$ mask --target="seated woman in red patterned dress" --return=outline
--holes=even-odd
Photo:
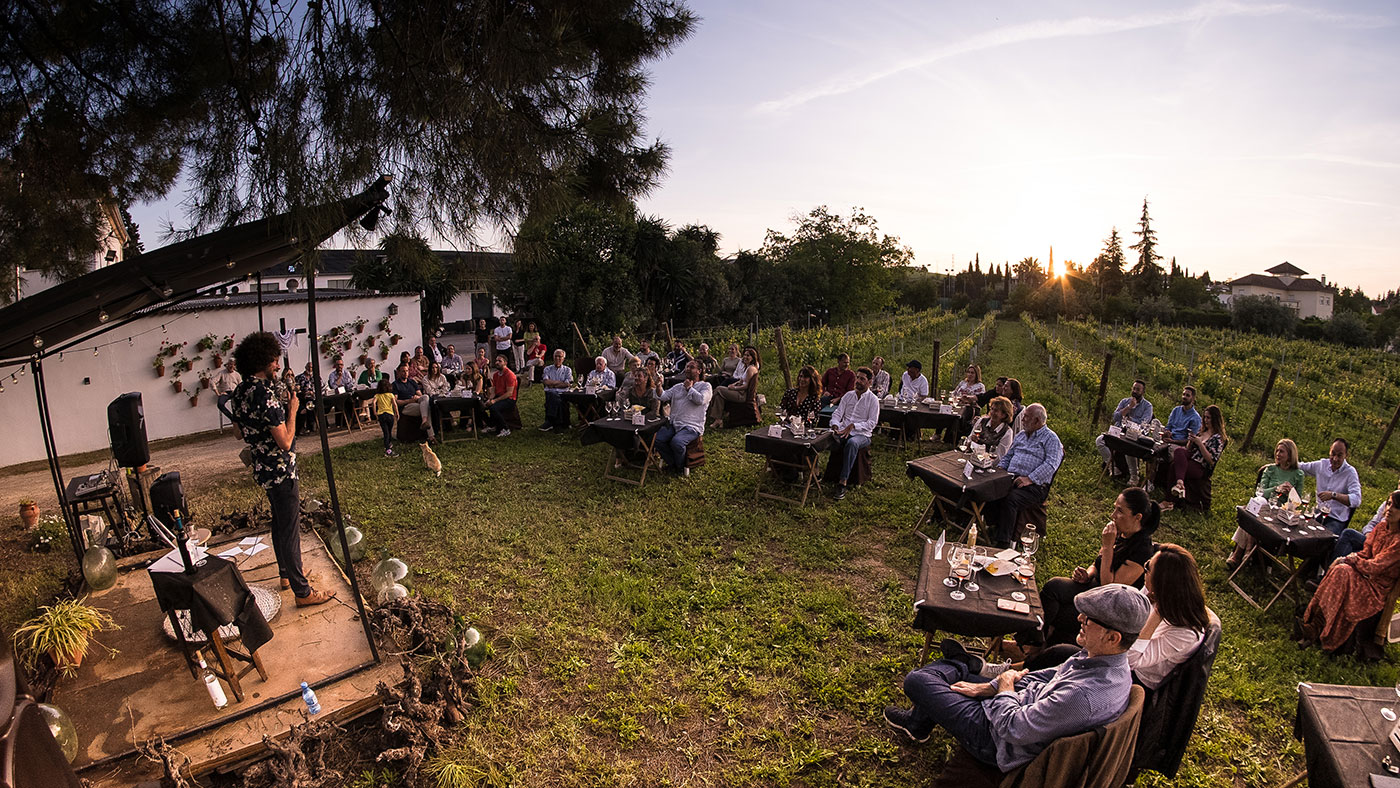
[[[1382,611],[1388,594],[1400,578],[1400,489],[1390,494],[1387,507],[1381,519],[1366,538],[1361,551],[1338,559],[1330,567],[1307,608],[1302,620],[1303,638],[1299,645],[1309,645],[1320,641],[1323,650],[1333,652],[1344,646],[1358,624]]]

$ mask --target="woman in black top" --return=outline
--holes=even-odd
[[[1092,567],[1075,567],[1071,578],[1058,577],[1047,581],[1041,591],[1041,601],[1045,612],[1044,645],[1074,643],[1080,628],[1074,600],[1078,594],[1102,585],[1120,583],[1141,588],[1144,581],[1145,566],[1153,553],[1152,536],[1160,522],[1160,508],[1141,487],[1131,487],[1124,490],[1115,501],[1111,520],[1101,532],[1101,545]],[[1017,637],[1023,645],[1034,642],[1039,632]]]
[[[475,331],[475,344],[478,351],[484,347],[487,351],[489,357],[491,349],[491,330],[487,325],[486,319],[478,319]]]
[[[812,365],[804,365],[799,371],[795,388],[787,389],[781,400],[781,408],[790,415],[799,415],[805,418],[809,414],[820,410],[821,385],[815,369]]]

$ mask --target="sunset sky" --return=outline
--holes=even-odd
[[[978,253],[984,265],[1032,257],[1089,264],[1115,225],[1129,245],[1146,197],[1164,256],[1221,280],[1287,262],[1376,296],[1400,285],[1400,55],[1400,6],[1388,2],[1266,3],[827,2],[691,0],[701,20],[693,36],[652,69],[647,133],[671,144],[671,171],[661,186],[641,201],[642,210],[676,225],[701,222],[721,233],[723,253],[761,246],[766,229],[790,230],[792,217],[823,204],[844,215],[859,205],[915,252],[917,263],[938,271],[963,267]],[[176,199],[132,211],[140,226],[157,228],[169,214]],[[507,248],[496,233],[482,234],[491,248]]]
[[[790,216],[823,204],[843,213],[859,205],[913,250],[918,263],[937,270],[965,264],[979,253],[984,264],[1032,257],[1089,263],[1115,225],[1130,243],[1146,196],[1164,255],[1221,280],[1286,261],[1373,295],[1400,286],[1400,9],[1391,3],[976,3],[696,2],[691,5],[702,20],[695,34],[653,71],[648,130],[673,146],[671,174],[641,207],[676,224],[702,222],[721,232],[724,252],[759,246],[767,228],[791,228]]]

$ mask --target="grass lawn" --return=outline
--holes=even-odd
[[[903,747],[884,730],[881,707],[903,701],[899,681],[915,664],[922,637],[909,627],[919,542],[908,530],[928,499],[924,485],[905,479],[902,455],[876,451],[873,483],[838,503],[800,510],[752,498],[761,462],[742,451],[742,429],[707,433],[708,464],[689,479],[660,478],[640,490],[599,479],[607,449],[579,446],[576,437],[540,433],[542,390],[532,387],[521,399],[527,429],[508,438],[449,443],[439,451],[446,471],[440,480],[425,473],[413,448],[390,460],[372,443],[336,449],[341,496],[372,545],[404,558],[413,569],[417,592],[451,603],[489,636],[497,651],[479,681],[480,704],[441,757],[480,769],[489,785],[930,785],[951,747],[940,733],[924,747]],[[1390,685],[1397,669],[1298,650],[1289,638],[1293,608],[1283,602],[1264,615],[1249,607],[1223,584],[1235,502],[1247,498],[1260,457],[1228,451],[1215,478],[1217,502],[1212,517],[1170,513],[1156,538],[1181,543],[1197,555],[1225,632],[1208,699],[1177,785],[1268,785],[1281,783],[1302,769],[1301,747],[1291,736],[1297,681]],[[1069,453],[1050,500],[1050,538],[1040,554],[1043,579],[1090,560],[1117,489],[1100,478],[1087,420],[1055,393],[1042,350],[1021,323],[998,321],[995,338],[979,359],[990,373],[1014,373],[1026,387],[1027,401],[1044,401]],[[1365,473],[1368,514],[1388,472]],[[321,464],[304,467],[307,491],[319,487]],[[764,383],[771,401],[778,387],[771,374]]]

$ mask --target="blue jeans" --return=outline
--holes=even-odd
[[[847,483],[859,452],[863,448],[868,447],[871,443],[870,437],[853,433],[832,447],[832,452],[845,451],[842,460],[842,468],[839,481],[843,485]]]
[[[216,407],[231,424],[237,425],[228,406],[233,394],[219,394],[216,399]]]
[[[297,479],[289,479],[266,490],[271,510],[271,542],[278,565],[280,576],[287,579],[295,595],[299,597],[307,596],[312,590],[303,572],[300,548],[300,536],[299,517],[300,513],[299,486]]]
[[[1320,520],[1320,524],[1333,534],[1340,536],[1344,530],[1348,530],[1348,523],[1328,516],[1325,516]]]
[[[1337,541],[1334,546],[1334,550],[1331,557],[1332,561],[1360,551],[1364,544],[1365,537],[1361,531],[1348,528],[1341,532]]]
[[[492,403],[488,408],[492,423],[498,430],[504,430],[508,428],[505,418],[505,414],[509,412],[511,408],[515,403],[515,400],[505,398]]]
[[[667,424],[657,432],[655,449],[674,470],[679,471],[685,467],[685,456],[689,445],[699,437],[700,433],[692,427],[675,428],[672,424]]]
[[[565,428],[571,426],[568,412],[568,405],[562,399],[561,391],[557,389],[545,389],[545,423],[554,427]]]
[[[966,696],[951,689],[951,685],[960,681],[990,683],[989,679],[970,673],[962,663],[946,660],[939,660],[909,673],[903,683],[903,691],[913,703],[912,716],[919,735],[926,733],[936,724],[942,727],[965,747],[977,760],[992,766],[996,765],[996,749],[991,727],[983,707],[983,700]]]

